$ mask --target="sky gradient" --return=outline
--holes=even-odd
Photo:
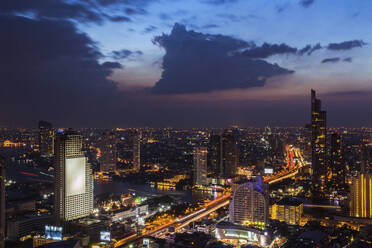
[[[316,89],[328,114],[328,126],[372,126],[372,48],[370,44],[372,33],[368,31],[371,21],[372,1],[326,0],[273,1],[269,0],[98,0],[52,0],[18,1],[6,0],[0,2],[0,40],[2,87],[0,94],[0,126],[26,127],[35,126],[38,120],[43,119],[53,122],[55,126],[82,127],[166,127],[222,127],[234,124],[245,126],[279,125],[286,126],[303,126],[310,121],[310,88]]]

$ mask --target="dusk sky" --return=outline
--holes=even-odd
[[[117,0],[4,0],[0,2],[0,51],[1,55],[0,126],[19,127],[33,127],[41,119],[62,127],[225,127],[232,124],[243,126],[303,126],[310,121],[310,89],[315,89],[327,112],[328,126],[372,126],[372,33],[369,28],[372,21],[372,1],[337,0]]]

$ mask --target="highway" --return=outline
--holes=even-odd
[[[202,218],[206,216],[220,208],[229,204],[230,194],[229,193],[225,194],[225,195],[205,204],[197,211],[181,218],[177,218],[176,220],[173,220],[168,223],[148,232],[144,232],[141,237],[136,234],[133,234],[122,239],[116,242],[114,245],[115,248],[122,246],[130,242],[132,242],[139,238],[146,236],[154,236],[157,234],[162,232],[173,225],[177,226],[177,230],[187,225],[192,222]]]

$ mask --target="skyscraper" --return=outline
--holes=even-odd
[[[341,137],[338,133],[334,133],[331,135],[330,146],[330,154],[329,165],[331,169],[332,173],[331,182],[332,180],[332,185],[338,185],[342,186],[345,181],[345,165],[343,157],[343,149],[342,144]]]
[[[135,133],[133,137],[133,168],[135,171],[139,171],[141,168],[141,137],[142,139],[141,131]]]
[[[114,171],[116,168],[117,157],[116,140],[115,134],[111,132],[108,132],[103,135],[101,146],[101,150],[100,169],[102,171]]]
[[[208,163],[211,170],[216,176],[225,178],[234,177],[236,174],[238,159],[238,152],[237,139],[236,134],[230,132],[226,132],[221,135],[211,135],[210,140],[208,151]]]
[[[42,156],[46,157],[50,157],[54,155],[54,131],[51,123],[44,121],[39,121],[38,125],[39,131],[39,148],[41,155]]]
[[[360,151],[361,169],[360,168],[361,173],[372,173],[372,138],[368,139],[370,140],[366,140],[361,144]]]
[[[350,186],[350,193],[349,197],[350,201],[350,215],[354,217],[372,218],[372,174],[361,174],[353,178],[352,184]]]
[[[93,180],[91,168],[82,150],[82,136],[73,131],[70,130],[63,133],[58,133],[56,138],[55,147],[55,166],[54,170],[55,176],[55,189],[54,193],[55,201],[54,203],[55,215],[57,222],[69,221],[90,215],[93,208]]]
[[[321,101],[316,98],[316,92],[313,90],[311,90],[311,139],[312,161],[312,169],[313,173],[312,178],[315,194],[324,193],[324,186],[327,174],[326,159],[326,111],[323,111],[321,107]]]
[[[240,185],[234,190],[230,204],[229,211],[229,218],[231,222],[239,224],[247,225],[252,224],[258,224],[265,225],[268,221],[269,202],[268,197],[266,185],[263,183],[261,177],[256,181],[249,181],[244,183]]]
[[[222,144],[221,135],[212,134],[210,137],[207,157],[208,157],[207,161],[208,165],[208,170],[210,170],[213,174],[217,176],[220,175],[223,170],[222,167]]]
[[[194,183],[197,185],[207,185],[207,152],[208,152],[206,147],[199,147],[195,149],[194,154]]]
[[[236,174],[237,167],[238,161],[238,151],[237,138],[236,134],[235,134],[231,132],[225,132],[222,136],[222,160],[223,176],[226,177],[234,177]]]
[[[291,198],[287,197],[286,198],[282,198],[279,202],[273,204],[272,207],[272,211],[271,209],[272,214],[271,218],[277,220],[283,221],[291,225],[299,225],[303,211],[303,203],[299,200],[295,198]]]
[[[6,202],[5,193],[5,178],[6,180],[5,173],[5,160],[4,158],[0,156],[0,248],[1,248],[5,247],[5,238],[6,218],[6,205],[5,200]]]

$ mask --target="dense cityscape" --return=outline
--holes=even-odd
[[[294,248],[372,248],[372,31],[372,1],[342,0],[0,0],[0,182],[0,248]]]
[[[327,128],[326,113],[313,89],[311,95],[311,118],[305,127],[266,127],[262,128],[233,126],[223,129],[124,128],[117,128],[109,130],[92,128],[76,129],[57,127],[46,121],[39,121],[37,128],[0,128],[1,152],[1,221],[2,245],[8,247],[371,247],[372,230],[372,128]]]

